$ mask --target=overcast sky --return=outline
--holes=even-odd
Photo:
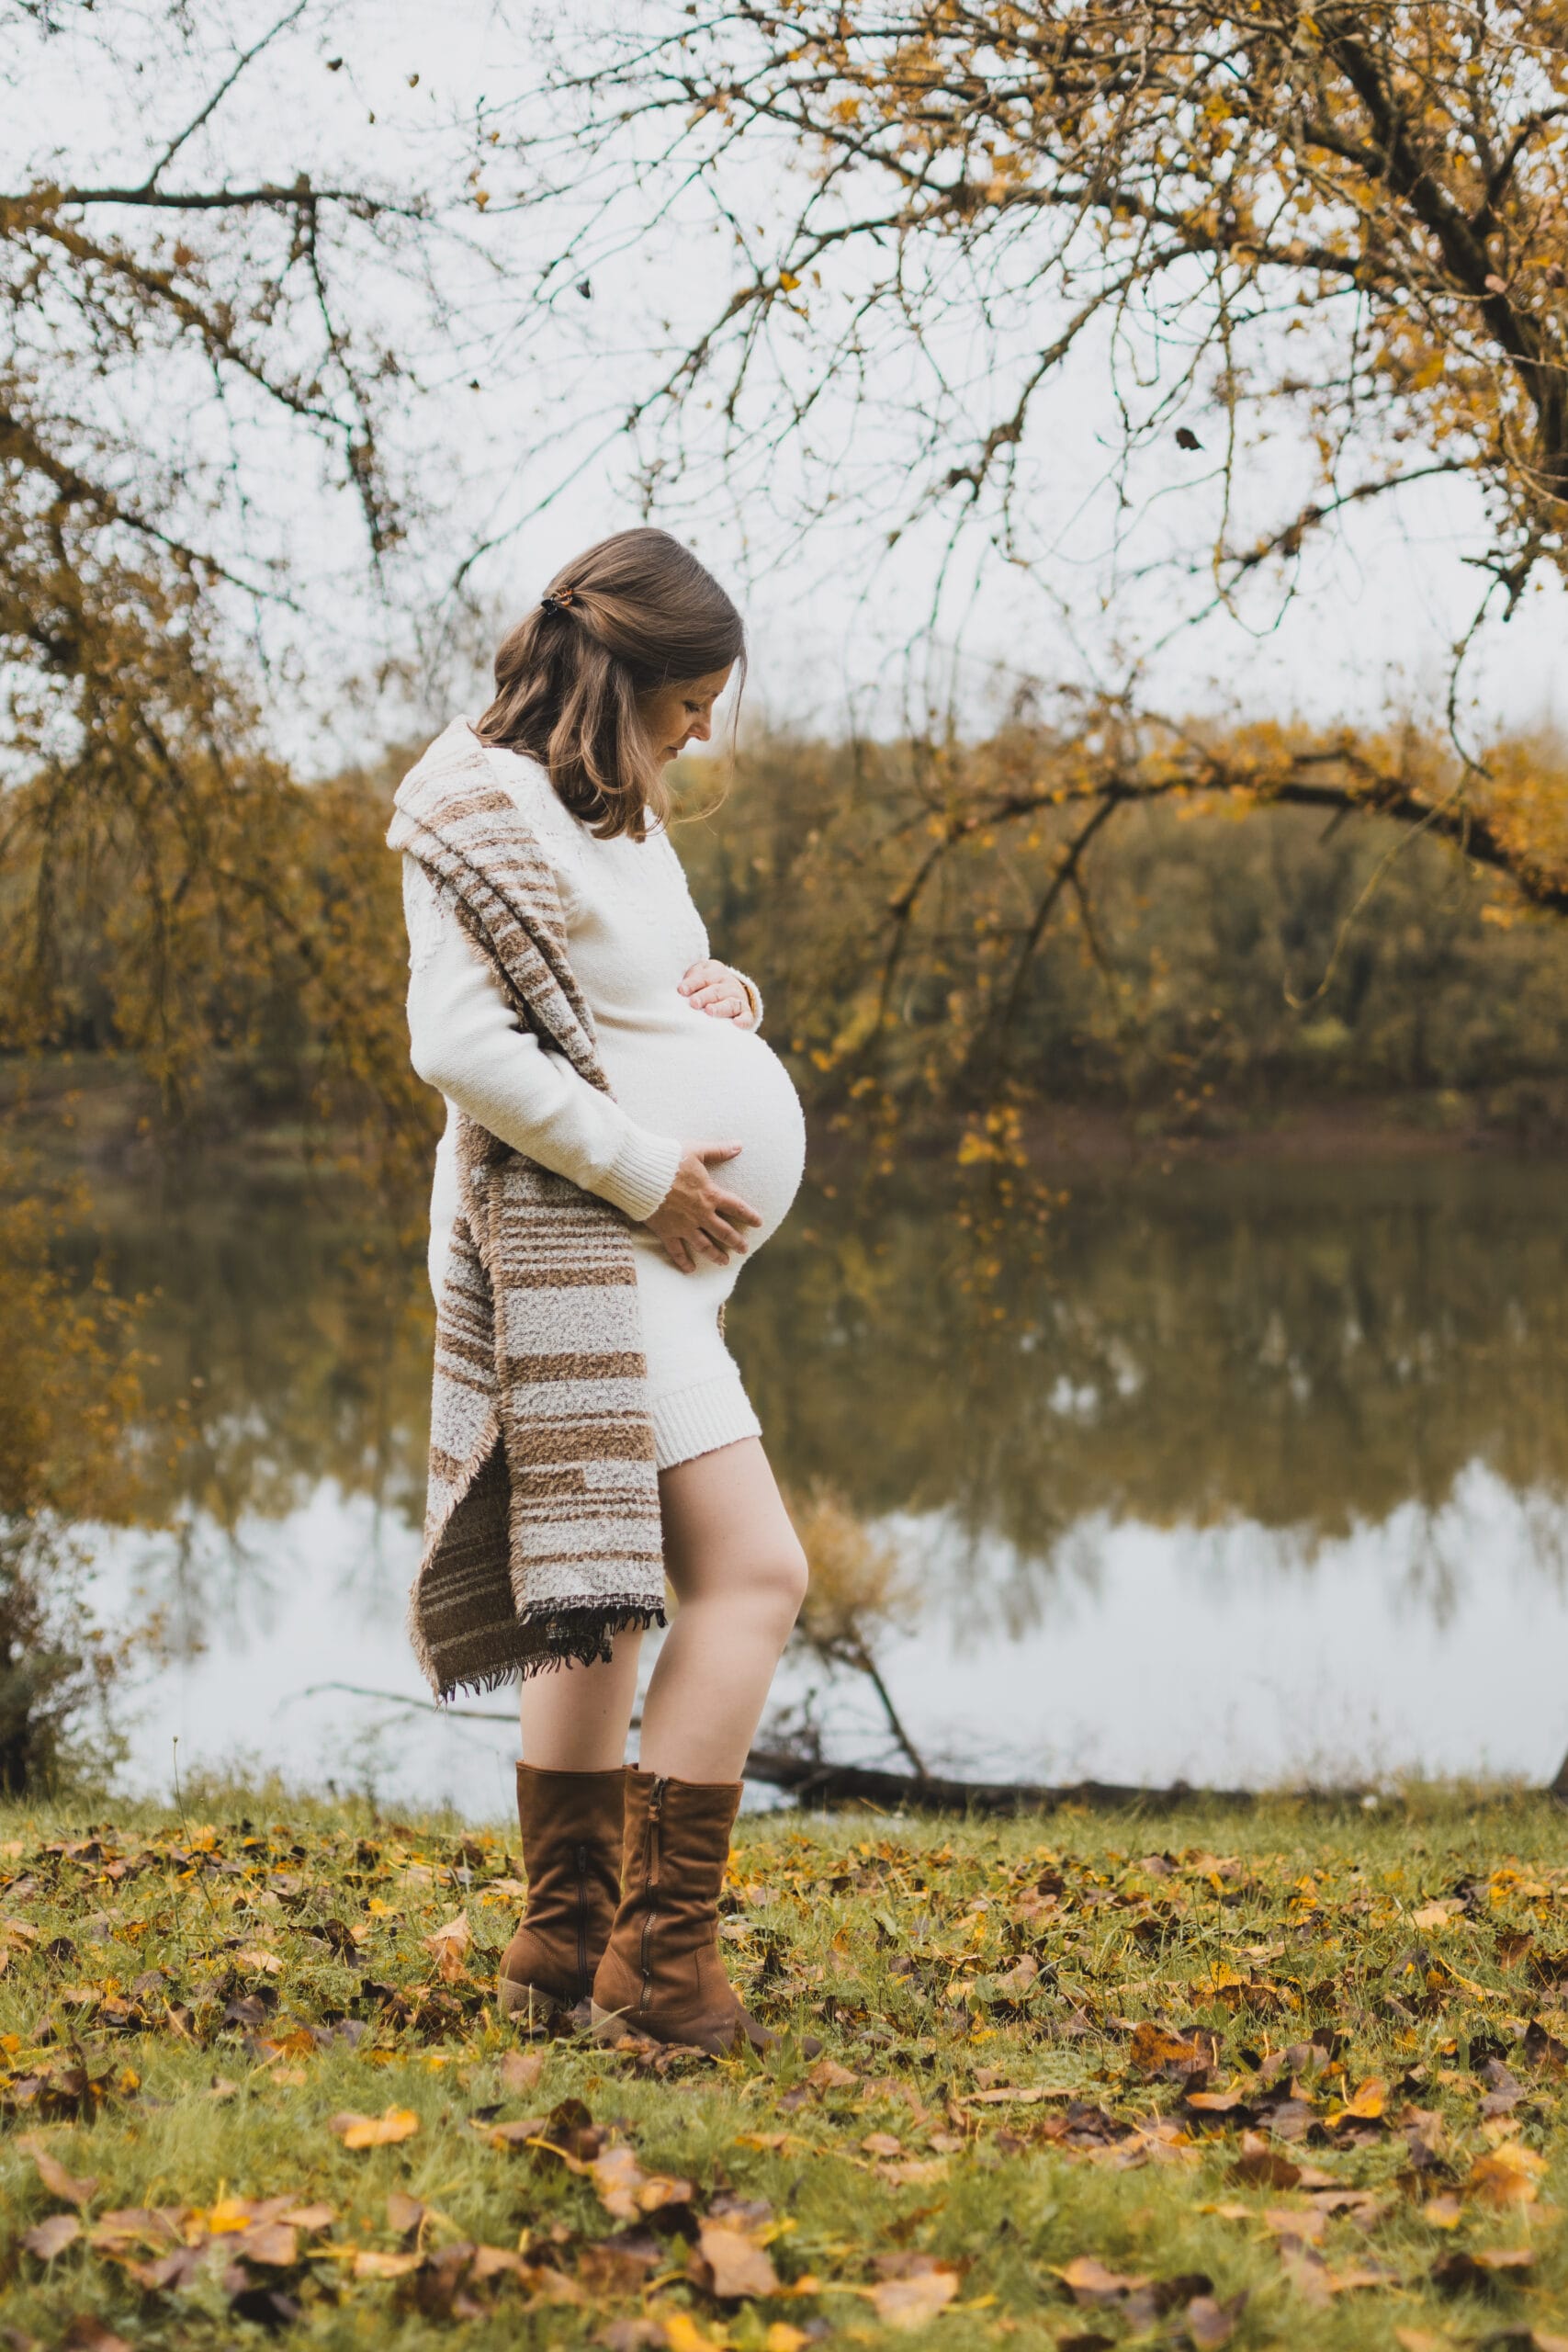
[[[353,508],[285,434],[258,425],[245,445],[259,486],[242,522],[261,557],[285,548],[306,584],[305,618],[266,620],[274,721],[296,751],[316,741],[345,673],[369,674],[384,650],[440,656],[416,724],[478,693],[473,640],[452,639],[449,581],[477,544],[495,542],[468,577],[487,629],[533,596],[574,549],[641,514],[636,451],[617,424],[669,357],[720,311],[734,280],[733,243],[694,193],[652,226],[634,205],[595,229],[587,198],[570,190],[546,210],[512,209],[540,179],[513,135],[535,125],[542,51],[527,8],[423,0],[309,0],[172,168],[172,182],[357,167],[390,188],[433,183],[457,209],[432,251],[464,327],[434,332],[431,307],[412,277],[369,268],[356,295],[418,373],[399,455],[423,502],[407,552],[376,592]],[[1478,515],[1462,488],[1433,483],[1358,511],[1311,552],[1292,591],[1259,582],[1245,608],[1167,635],[1202,585],[1177,584],[1160,561],[1203,547],[1213,507],[1213,440],[1193,457],[1163,441],[1136,481],[1132,521],[1109,491],[1107,355],[1086,345],[1042,406],[1028,457],[1030,564],[1004,563],[980,535],[962,545],[937,595],[946,519],[883,548],[900,484],[899,384],[868,413],[828,398],[814,428],[849,488],[825,520],[801,527],[821,475],[794,449],[717,473],[700,406],[687,415],[690,472],[663,485],[661,514],[744,595],[755,643],[751,690],[759,707],[809,726],[895,726],[909,700],[953,692],[972,723],[1025,678],[1117,684],[1136,658],[1147,698],[1165,707],[1359,719],[1441,703],[1451,648],[1477,605]],[[44,168],[91,180],[141,170],[266,22],[249,0],[197,0],[199,59],[169,52],[153,0],[109,0],[114,31],[137,33],[118,65],[76,36],[14,47],[6,184]],[[1467,701],[1475,732],[1550,719],[1564,617],[1561,592],[1542,587],[1469,666]],[[1257,516],[1286,513],[1303,475],[1301,448],[1285,434],[1256,453],[1246,492]],[[584,234],[590,295],[538,306],[534,274],[568,226]],[[356,730],[400,732],[410,706],[388,689],[355,705]],[[761,157],[743,193],[760,226],[782,198],[784,164]],[[195,389],[177,428],[221,462]],[[574,36],[585,41],[623,10],[593,5],[573,11]],[[491,183],[484,213],[460,202],[472,169]],[[643,0],[640,23],[669,14],[661,0]]]

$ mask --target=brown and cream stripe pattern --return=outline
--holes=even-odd
[[[618,1208],[525,1158],[463,1116],[457,1136],[462,1204],[438,1308],[424,1544],[410,1602],[410,1637],[437,1697],[606,1655],[615,1631],[664,1623],[664,1581],[659,1497],[634,1258],[627,1220]],[[463,720],[440,736],[397,791],[388,844],[415,858],[446,894],[527,1026],[593,1085],[608,1092],[589,1011],[570,973],[558,892],[548,861]]]

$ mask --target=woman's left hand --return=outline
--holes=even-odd
[[[749,1023],[751,1016],[751,1001],[740,978],[731,967],[712,957],[698,960],[688,968],[677,988],[694,1007],[713,1017]]]

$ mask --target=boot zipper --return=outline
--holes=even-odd
[[[589,1896],[588,1871],[589,1849],[585,1843],[580,1843],[575,1849],[578,1878],[578,1962],[580,1991],[584,1997],[591,1990],[588,1941],[588,1917]]]
[[[651,2001],[651,1966],[650,1939],[657,1912],[660,1874],[659,1829],[668,1779],[656,1778],[651,1791],[648,1816],[645,1882],[647,1897],[640,1951],[642,1975],[641,2006],[646,2009]]]

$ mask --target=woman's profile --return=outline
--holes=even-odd
[[[804,1169],[805,1123],[790,1077],[758,1034],[763,1007],[755,983],[713,957],[670,835],[666,769],[688,741],[710,737],[714,707],[746,656],[740,615],[694,555],[661,531],[634,528],[596,544],[564,567],[498,649],[493,700],[477,721],[455,720],[399,788],[389,842],[403,854],[412,1060],[449,1105],[431,1201],[430,1272],[438,1309],[429,1503],[410,1630],[438,1693],[522,1677],[518,1806],[529,1897],[499,1978],[502,2006],[531,2025],[590,2007],[595,2026],[720,2051],[769,2039],[728,1984],[717,1953],[716,1910],[749,1746],[805,1590],[806,1564],[761,1445],[760,1425],[723,1334],[723,1307],[743,1263],[787,1214]],[[662,1621],[666,1576],[680,1605],[647,1687],[637,1768],[624,1767],[643,1630]]]

